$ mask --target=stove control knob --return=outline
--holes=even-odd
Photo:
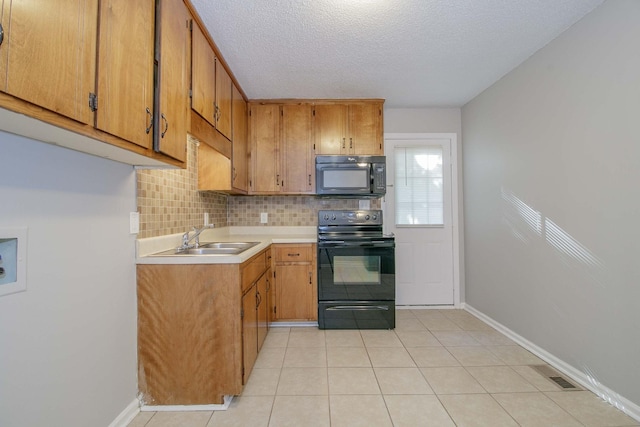
[[[370,215],[366,215],[365,218],[365,220],[369,220],[370,219]]]
[[[332,221],[333,219],[335,222],[336,218],[336,216],[335,213],[332,217]]]
[[[325,220],[329,220],[329,215],[327,214],[325,214],[324,217]]]
[[[377,216],[375,213],[372,217],[372,218],[374,221],[377,220]]]

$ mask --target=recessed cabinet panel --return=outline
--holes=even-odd
[[[359,102],[329,103],[325,104],[321,103],[315,105],[314,112],[314,133],[315,153],[319,155],[383,155],[382,101],[361,101]]]
[[[216,98],[216,127],[219,132],[228,139],[232,140],[232,82],[228,73],[222,65],[219,60],[216,60]]]
[[[257,287],[255,282],[248,291],[243,295],[242,302],[243,317],[242,318],[243,362],[243,385],[247,382],[250,374],[257,358],[258,350],[258,326],[257,297]]]
[[[1,50],[6,51],[6,84],[4,91],[14,96],[85,124],[94,125],[94,113],[89,105],[89,95],[95,92],[97,30],[98,14],[98,0],[75,2],[60,0],[37,1],[15,1],[5,4],[3,16],[4,40]]]
[[[192,67],[191,71],[192,81],[192,91],[191,108],[213,126],[216,124],[216,111],[215,100],[216,90],[215,69],[216,63],[215,54],[212,49],[199,26],[194,23],[192,26]]]
[[[104,131],[145,148],[151,148],[153,134],[152,129],[153,100],[154,46],[154,2],[147,2],[123,0],[101,0],[98,69],[98,85],[97,90],[98,108],[96,112],[96,127]]]
[[[233,129],[232,134],[233,141],[232,150],[232,188],[241,193],[246,193],[248,189],[248,129],[247,104],[240,92],[234,84],[232,92],[232,125]]]
[[[277,321],[308,321],[317,320],[317,286],[315,252],[316,244],[278,244],[273,246],[275,273],[274,287],[275,303],[273,318]]]
[[[283,181],[282,191],[286,193],[313,193],[315,178],[312,150],[312,106],[308,104],[284,104],[282,108],[282,135],[280,147]]]
[[[251,150],[252,168],[251,187],[252,193],[272,193],[280,191],[282,178],[278,171],[277,157],[278,153],[277,146],[280,134],[279,119],[279,105],[275,104],[252,104],[250,112]]]
[[[338,155],[345,152],[346,148],[347,124],[347,115],[348,109],[347,105],[339,104],[319,104],[314,106],[314,131],[316,150],[316,154],[331,155],[333,154]]]
[[[382,142],[382,106],[376,103],[361,103],[349,105],[349,138],[348,142],[349,154],[360,155],[383,155]]]
[[[188,43],[188,31],[187,24],[189,16],[184,3],[180,0],[159,0],[160,10],[159,46],[160,50],[156,53],[158,60],[158,75],[159,83],[158,87],[159,107],[155,122],[156,134],[156,150],[175,159],[182,161],[186,161],[188,85],[187,73]]]

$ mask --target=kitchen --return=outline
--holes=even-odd
[[[384,108],[385,132],[450,132],[459,135],[464,173],[464,302],[590,375],[593,381],[627,399],[626,408],[638,408],[638,343],[632,338],[637,324],[638,272],[633,254],[637,253],[635,214],[639,209],[632,190],[638,181],[636,124],[633,117],[638,108],[637,77],[640,66],[635,55],[637,9],[632,2],[609,1],[492,87],[462,108]],[[55,147],[11,134],[1,134],[0,147],[2,160],[0,217],[4,226],[29,225],[28,291],[0,298],[1,350],[0,420],[7,425],[42,425],[46,422],[69,425],[108,425],[134,400],[138,390],[136,356],[135,235],[129,235],[129,213],[138,209],[136,174],[130,166]],[[143,217],[140,230],[161,230],[162,234],[184,232],[207,211],[224,225],[225,210],[245,213],[241,224],[256,225],[256,212],[263,212],[259,201],[247,207],[230,201],[228,208],[217,196],[202,196],[207,206],[191,216],[149,226]],[[565,230],[562,241],[595,255],[606,268],[591,269],[550,244],[551,234],[537,233],[517,212],[537,212],[550,231],[552,223]],[[283,223],[288,223],[299,206],[282,197],[266,204],[286,211]],[[313,198],[301,196],[300,206]]]

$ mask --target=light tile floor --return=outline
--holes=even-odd
[[[315,328],[271,328],[249,380],[241,396],[235,398],[227,411],[211,412],[142,412],[130,423],[129,427],[237,427],[386,426],[438,426],[524,426],[557,427],[588,426],[640,426],[637,422],[588,391],[564,391],[529,367],[544,362],[465,311],[459,310],[398,310],[396,330],[319,330]]]

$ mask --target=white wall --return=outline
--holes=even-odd
[[[135,175],[132,167],[0,132],[0,227],[28,226],[27,291],[0,297],[0,424],[4,427],[45,426],[107,426],[133,401],[137,394],[136,355],[136,299],[134,249],[135,236],[128,234],[128,212],[136,210]]]
[[[465,206],[466,301],[473,307],[591,377],[594,382],[609,388],[640,406],[640,304],[640,24],[640,2],[633,0],[609,0],[475,99],[462,108]]]

